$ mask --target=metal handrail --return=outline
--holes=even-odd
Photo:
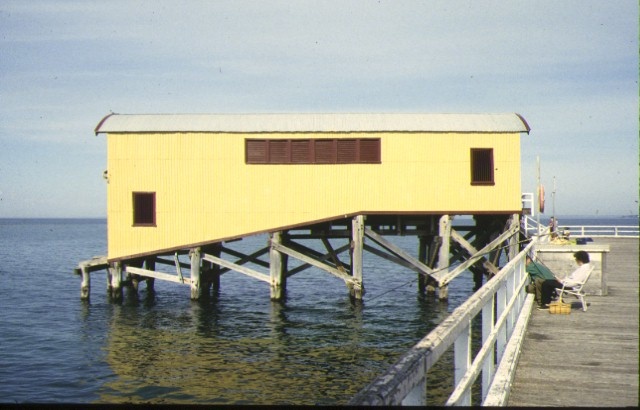
[[[570,233],[570,237],[576,238],[589,237],[623,237],[636,238],[640,237],[640,230],[638,225],[561,225],[559,228],[560,234],[566,227]],[[529,235],[541,235],[549,233],[549,228],[541,224],[527,215],[523,220],[522,229]]]
[[[608,226],[600,225],[563,225],[562,228],[568,228],[572,237],[585,237],[589,236],[600,237],[640,237],[640,230],[638,226],[626,225],[606,225]]]
[[[538,242],[539,237],[534,237],[530,244],[464,303],[457,308],[438,326],[400,358],[394,365],[360,392],[349,403],[353,405],[425,405],[427,400],[427,373],[450,347],[454,347],[455,375],[455,388],[447,404],[460,405],[471,405],[471,387],[482,372],[482,398],[485,399],[495,375],[496,364],[501,360],[525,301],[526,294],[524,287],[530,281],[525,269],[526,255]],[[472,359],[471,342],[471,321],[482,311],[482,345],[479,352]]]

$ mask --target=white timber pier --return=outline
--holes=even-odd
[[[639,330],[638,237],[594,237],[595,244],[610,246],[611,251],[606,264],[608,291],[602,295],[591,294],[586,297],[590,308],[585,313],[578,299],[564,301],[572,304],[571,314],[561,315],[535,309],[534,295],[524,292],[529,279],[524,269],[524,256],[537,252],[535,247],[549,238],[543,229],[541,234],[478,291],[393,365],[351,400],[350,405],[474,405],[495,406],[590,406],[609,407],[638,406],[638,338]],[[453,349],[454,379],[449,398],[444,402],[435,402],[429,393],[429,373],[449,349]],[[471,329],[479,325],[481,329],[481,347],[472,348]]]
[[[639,238],[619,237],[593,237],[596,244],[610,245],[610,252],[607,259],[607,278],[608,294],[587,296],[588,310],[583,313],[579,300],[570,298],[564,301],[572,303],[571,315],[553,315],[546,311],[533,310],[521,348],[522,353],[514,372],[510,395],[506,401],[491,404],[512,406],[635,407],[639,406],[639,280]]]

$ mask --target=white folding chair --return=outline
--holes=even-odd
[[[595,268],[595,265],[592,265],[589,270],[583,282],[571,285],[568,289],[564,280],[562,288],[556,288],[556,293],[557,291],[559,297],[559,301],[562,302],[562,295],[567,294],[572,295],[579,299],[582,305],[583,311],[587,311],[587,305],[585,297],[586,295],[583,289],[584,285],[586,284]]]

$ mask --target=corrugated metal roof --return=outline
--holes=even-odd
[[[308,113],[306,114],[111,114],[102,119],[95,129],[95,133],[181,132],[235,132],[240,133],[263,132],[450,132],[529,132],[530,128],[524,118],[514,113],[490,114],[445,114],[423,113]]]

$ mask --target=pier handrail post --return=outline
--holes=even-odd
[[[490,303],[486,303],[482,310],[482,344],[485,344],[495,329],[495,311],[494,307],[495,301],[495,295]],[[489,390],[495,371],[495,358],[494,349],[491,349],[488,354],[488,358],[483,362],[482,377],[482,398],[484,399]]]
[[[471,354],[472,356],[471,347],[472,347],[471,340],[471,319],[469,319],[465,327],[455,340],[454,345],[454,385],[457,386],[465,375],[471,364]],[[471,406],[471,391],[467,390],[463,395],[459,403],[460,405],[467,406]]]

